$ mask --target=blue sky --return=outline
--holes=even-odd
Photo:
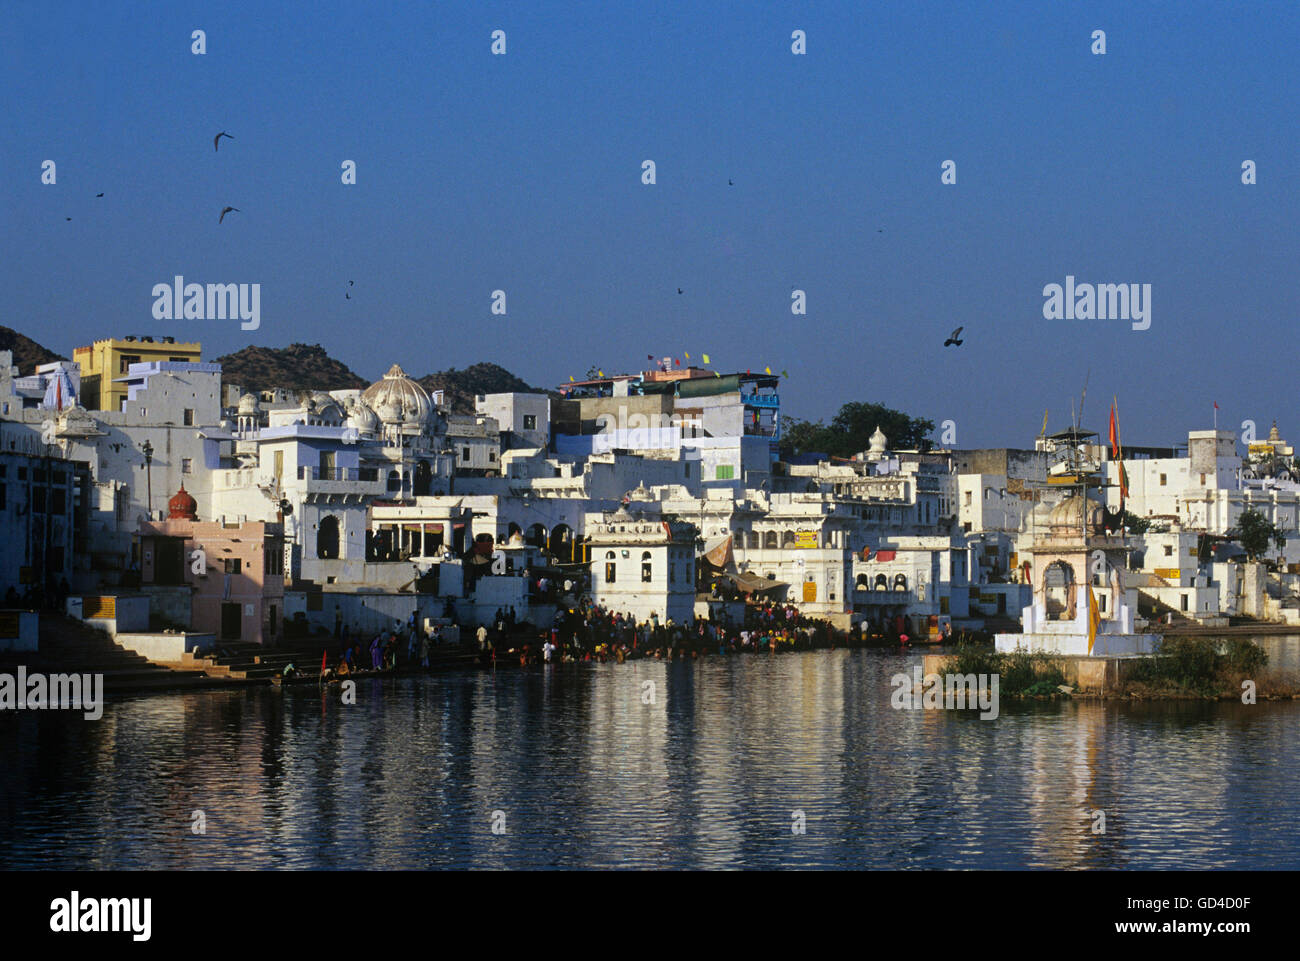
[[[492,360],[537,385],[556,385],[596,364],[607,372],[640,369],[647,356],[710,353],[715,368],[787,370],[782,409],[799,417],[828,418],[847,400],[876,401],[956,426],[958,446],[1029,445],[1044,415],[1060,429],[1088,376],[1087,423],[1100,430],[1111,395],[1118,394],[1127,443],[1168,444],[1209,425],[1217,401],[1220,427],[1277,419],[1285,437],[1300,438],[1293,384],[1298,307],[1297,94],[1300,6],[1289,3],[398,3],[325,3],[9,3],[0,29],[1,321],[65,354],[96,337],[148,332],[201,340],[209,358],[247,346],[318,342],[366,378],[398,361],[412,374]],[[262,328],[246,333],[236,321],[154,321],[151,288],[179,274],[199,283],[261,283]],[[1080,282],[1152,284],[1152,327],[1135,332],[1123,320],[1045,321],[1042,288],[1071,274]],[[790,314],[791,287],[807,291],[808,315]],[[58,184],[40,184],[42,160],[57,161]],[[506,30],[507,55],[489,53],[492,30]],[[807,55],[791,54],[791,30],[807,31]],[[206,30],[207,54],[189,53],[193,29]],[[1107,55],[1090,53],[1092,30],[1106,30]],[[941,162],[957,162],[957,185],[940,184]],[[657,162],[657,184],[641,185],[642,160]],[[489,312],[494,289],[507,292],[507,315]],[[345,159],[357,161],[357,185],[339,182]],[[1240,183],[1245,159],[1258,164],[1258,184]],[[966,326],[963,347],[941,347],[955,326]],[[217,225],[223,205],[241,208]]]

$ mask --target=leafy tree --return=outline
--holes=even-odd
[[[1277,529],[1259,512],[1252,509],[1244,512],[1240,517],[1237,525],[1232,534],[1252,560],[1258,560],[1268,549],[1271,542],[1280,550],[1285,544],[1285,536]]]
[[[1149,519],[1140,517],[1125,509],[1122,513],[1121,523],[1124,528],[1132,534],[1141,535],[1146,533],[1150,527],[1150,523]]]
[[[916,418],[878,403],[851,402],[842,406],[829,425],[790,418],[783,419],[781,451],[784,456],[793,453],[823,452],[832,456],[848,457],[868,449],[872,435],[878,427],[884,434],[890,449],[928,451],[933,445],[927,435],[934,429],[934,421]]]

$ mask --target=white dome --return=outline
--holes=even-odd
[[[377,430],[379,423],[379,419],[374,410],[362,401],[358,400],[349,405],[348,411],[347,426],[354,428],[360,432],[367,433]]]
[[[251,415],[257,413],[260,409],[260,405],[257,396],[251,393],[245,393],[240,398],[238,405],[238,413],[242,415]]]
[[[869,451],[873,454],[883,454],[886,450],[887,439],[878,425],[870,439],[870,446]]]
[[[410,378],[399,365],[394,364],[381,380],[368,387],[361,396],[361,400],[374,411],[385,424],[422,424],[426,422],[433,410],[432,401],[427,391],[418,383]]]

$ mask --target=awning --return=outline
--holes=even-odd
[[[749,572],[743,572],[737,574],[725,573],[721,576],[733,583],[740,590],[746,592],[762,592],[787,587],[788,583],[766,578]]]
[[[734,565],[733,548],[733,537],[729,534],[711,546],[707,547],[703,557],[712,566],[719,569],[725,569]]]
[[[897,554],[896,550],[880,550],[875,553],[874,559],[881,562],[890,562],[895,560]]]

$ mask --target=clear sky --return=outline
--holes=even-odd
[[[201,340],[208,358],[247,346],[315,342],[368,378],[398,361],[413,375],[492,360],[537,385],[555,385],[595,365],[609,372],[642,369],[647,355],[708,354],[720,370],[782,369],[785,413],[827,419],[845,401],[867,399],[957,426],[957,446],[1030,445],[1046,410],[1059,430],[1089,376],[1085,422],[1098,430],[1116,393],[1128,444],[1171,444],[1210,424],[1216,400],[1220,427],[1277,419],[1285,437],[1300,438],[1294,387],[1297,320],[1300,5],[1293,2],[927,3],[400,2],[42,3],[9,0],[0,25],[1,321],[64,354],[94,338],[144,332]],[[179,274],[197,283],[261,283],[261,329],[247,333],[234,321],[154,321],[152,287]],[[1151,283],[1151,328],[1138,332],[1123,320],[1045,320],[1043,288],[1070,275],[1080,283]],[[807,316],[791,315],[791,288],[807,291]],[[342,161],[357,162],[357,185],[341,184]],[[506,31],[506,55],[491,55],[492,30]],[[57,161],[57,184],[41,184],[43,160]],[[206,31],[207,54],[191,54],[192,30]],[[941,163],[956,161],[957,185],[941,184]],[[1242,161],[1256,162],[1258,184],[1242,185]],[[640,183],[644,159],[656,161],[657,184]],[[506,291],[507,315],[490,313],[495,289]],[[791,53],[794,29],[806,31],[807,54]],[[965,325],[963,346],[941,346],[956,325]],[[1106,55],[1091,53],[1095,29],[1106,31]]]

